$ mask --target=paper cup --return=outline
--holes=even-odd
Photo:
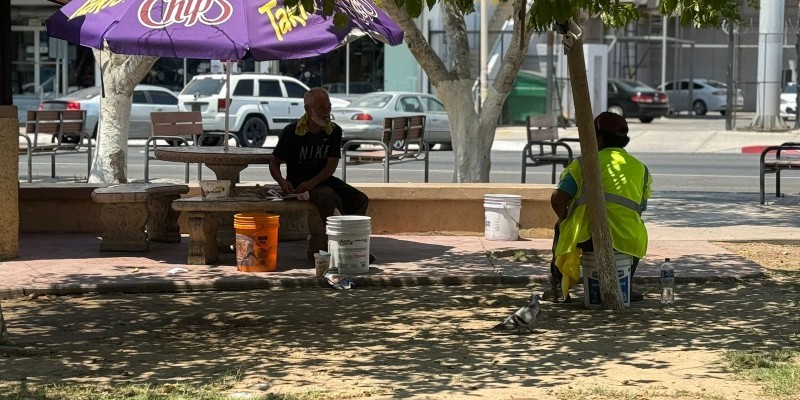
[[[326,254],[314,253],[315,264],[315,268],[316,276],[321,278],[324,274],[328,269],[330,264],[330,254]]]

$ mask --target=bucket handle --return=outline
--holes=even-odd
[[[513,221],[518,229],[521,228],[521,223],[520,225],[519,221],[515,220],[513,216],[508,212],[507,207],[507,203],[503,202],[503,209],[508,217]]]

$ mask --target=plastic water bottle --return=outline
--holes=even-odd
[[[674,303],[674,267],[671,262],[670,258],[666,258],[660,268],[660,278],[662,291],[661,296],[661,303],[665,305],[670,305]]]

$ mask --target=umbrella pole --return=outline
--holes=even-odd
[[[230,88],[231,84],[231,60],[227,60],[226,63],[227,68],[226,69],[227,80],[226,83],[226,103],[224,123],[225,127],[224,136],[224,151],[227,152],[229,147],[228,141],[229,125],[229,114],[231,98]]]

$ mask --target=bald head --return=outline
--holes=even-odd
[[[309,121],[310,127],[313,131],[317,130],[311,125],[315,125],[319,128],[328,126],[331,122],[331,105],[328,93],[325,89],[319,88],[313,88],[304,94],[304,107]]]
[[[330,101],[328,93],[325,89],[316,87],[318,88],[313,88],[306,92],[304,96],[304,102],[305,106],[310,106],[315,107],[326,103],[330,104]]]

